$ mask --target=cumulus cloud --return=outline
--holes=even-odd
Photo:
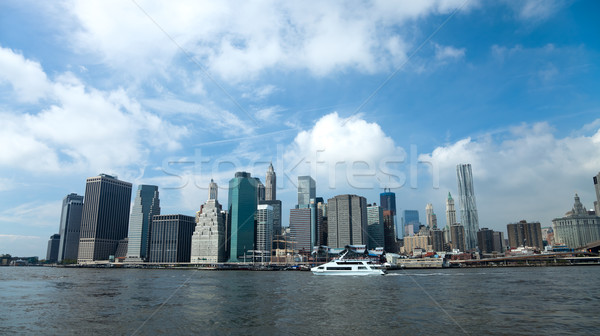
[[[528,0],[524,1],[505,1],[515,12],[519,19],[532,22],[536,22],[544,20],[550,17],[563,8],[569,3],[566,1],[555,1],[533,0]]]
[[[452,46],[444,46],[437,44],[435,44],[435,58],[438,60],[459,59],[464,57],[465,55],[466,49],[464,48],[456,48]]]
[[[179,147],[179,139],[186,134],[187,129],[173,125],[146,111],[122,89],[107,92],[98,90],[87,86],[71,73],[60,74],[53,80],[48,80],[39,63],[24,59],[9,49],[0,48],[0,53],[19,60],[12,64],[12,78],[19,78],[21,73],[26,75],[34,69],[39,69],[34,78],[45,80],[44,90],[32,95],[23,95],[17,84],[13,90],[16,97],[37,98],[45,97],[54,103],[49,106],[41,107],[38,113],[19,113],[19,111],[0,111],[0,117],[3,121],[0,127],[0,166],[25,169],[33,172],[84,171],[94,171],[111,170],[133,164],[139,164],[144,161],[151,147],[172,150]],[[30,108],[34,110],[40,107],[36,105]]]
[[[5,83],[10,85],[16,94],[16,99],[23,102],[34,102],[46,95],[50,89],[50,84],[40,64],[24,58],[24,56],[8,48],[4,48],[0,46],[0,84]]]

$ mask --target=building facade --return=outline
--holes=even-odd
[[[53,234],[50,238],[48,242],[46,261],[51,262],[53,263],[58,261],[59,248],[60,242],[60,235],[58,234]]]
[[[430,231],[430,240],[433,251],[445,251],[444,233],[443,231],[436,228],[431,230]]]
[[[509,245],[512,249],[517,248],[521,246],[534,247],[540,250],[544,249],[543,240],[541,225],[539,222],[533,222],[529,223],[524,220],[517,223],[508,224],[507,229]]]
[[[375,205],[367,205],[367,231],[368,237],[367,244],[367,248],[373,250],[378,247],[383,247],[385,250],[385,237],[383,207]]]
[[[396,217],[391,210],[383,210],[384,236],[384,251],[391,253],[398,253],[398,239],[397,239],[395,219]]]
[[[273,207],[266,204],[259,204],[255,215],[256,225],[256,252],[259,256],[261,262],[270,262],[273,240]]]
[[[316,183],[314,179],[310,176],[298,176],[298,207],[302,207],[310,204],[310,200],[316,198]]]
[[[459,164],[457,167],[457,176],[460,205],[461,223],[464,226],[466,247],[467,250],[474,249],[477,245],[477,232],[479,229],[478,215],[474,190],[473,183],[472,169],[470,164]]]
[[[282,204],[280,200],[267,200],[263,201],[259,201],[259,205],[270,205],[273,209],[273,226],[272,233],[274,238],[281,235],[282,231]]]
[[[196,214],[195,223],[195,228],[192,237],[190,258],[190,262],[195,263],[218,263],[227,261],[228,255],[226,254],[228,250],[226,243],[226,215],[217,199],[213,199],[209,198]],[[209,197],[216,197],[218,195],[209,193]]]
[[[175,215],[154,215],[151,222],[150,239],[150,245],[148,257],[148,262],[155,263],[171,263],[190,262],[192,236],[195,226],[195,221],[194,217],[179,214]]]
[[[582,247],[592,242],[600,240],[600,217],[589,214],[580,201],[579,195],[575,194],[575,202],[572,210],[566,213],[564,217],[558,218],[552,220],[552,226],[554,234],[554,242],[565,244],[571,248],[577,248]]]
[[[80,233],[80,231],[84,197],[73,193],[71,193],[63,199],[61,215],[60,230],[59,228],[60,241],[58,251],[57,261],[70,260],[77,261]]]
[[[272,163],[270,163],[266,173],[265,184],[265,200],[268,201],[274,201],[277,199],[276,194],[276,174],[273,167]]]
[[[78,262],[83,263],[109,259],[110,256],[114,256],[119,241],[127,237],[129,220],[132,183],[125,182],[107,174],[100,174],[99,176],[87,178],[80,232],[80,237],[78,253]]]
[[[150,223],[154,215],[160,215],[160,206],[158,186],[152,185],[139,185],[131,212],[129,222],[128,244],[127,251],[127,257],[128,261],[146,261],[148,252]]]
[[[416,235],[412,236],[404,237],[404,253],[410,255],[414,249],[418,248],[422,249],[426,251],[432,249],[430,236],[424,235]]]
[[[361,196],[345,194],[336,196],[328,200],[328,246],[332,248],[343,248],[347,245],[367,245],[367,206],[366,199]]]
[[[466,251],[466,247],[465,230],[464,228],[461,224],[457,223],[450,227],[451,238],[452,244],[451,243],[452,248],[464,252]]]
[[[258,205],[257,188],[257,181],[251,177],[251,174],[246,172],[237,172],[234,178],[229,181],[228,213],[227,238],[230,244],[230,249],[229,262],[241,262],[248,250],[255,250],[255,213]]]
[[[402,225],[404,232],[404,236],[413,235],[419,230],[420,223],[418,210],[404,210],[402,218]],[[411,229],[409,231],[409,225]]]
[[[595,214],[596,216],[600,216],[600,172],[595,176],[594,175],[593,180],[596,196],[596,200],[594,203]]]

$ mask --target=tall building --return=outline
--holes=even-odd
[[[273,240],[273,207],[266,204],[259,204],[255,213],[256,227],[256,252],[257,252],[261,262],[270,262]]]
[[[430,231],[430,239],[433,251],[445,251],[445,248],[443,231],[436,228],[431,230]]]
[[[328,246],[334,248],[343,248],[347,245],[367,245],[367,212],[366,199],[360,196],[347,194],[333,197],[328,200]]]
[[[158,186],[150,185],[139,185],[131,212],[129,222],[128,246],[127,251],[127,259],[130,261],[146,261],[149,244],[149,232],[152,219],[154,215],[160,215],[160,206]]]
[[[446,203],[446,225],[449,227],[457,222],[456,221],[456,213],[454,200],[449,191],[448,196]]]
[[[179,214],[175,215],[154,215],[151,222],[150,237],[150,246],[148,256],[148,262],[156,263],[185,262],[190,262],[192,236],[195,226],[195,221],[194,217]]]
[[[429,202],[426,206],[426,224],[429,229],[432,230],[434,227],[433,221],[434,215],[433,205],[430,203]]]
[[[464,226],[459,223],[456,223],[450,227],[451,238],[452,244],[452,248],[464,252],[466,251],[466,246],[465,231]]]
[[[251,250],[255,250],[255,213],[258,205],[257,192],[258,185],[256,180],[252,178],[250,173],[244,172],[237,172],[234,178],[229,181],[228,214],[228,236],[227,238],[230,243],[230,251],[229,262],[238,262],[245,256],[247,251]]]
[[[594,207],[596,215],[596,216],[600,216],[600,172],[595,176],[594,175],[593,179],[596,195],[596,200],[594,203]]]
[[[392,210],[383,210],[384,236],[384,251],[391,253],[398,253],[398,243],[397,236],[395,230],[396,226],[395,225],[395,220],[396,216],[393,214]]]
[[[566,213],[564,217],[558,218],[552,220],[552,226],[554,234],[554,242],[566,244],[569,248],[577,248],[582,247],[594,241],[600,240],[600,218],[596,215],[590,215],[580,201],[579,196],[575,193],[575,202],[572,210]]]
[[[318,240],[318,246],[326,246],[328,243],[328,226],[327,209],[327,205],[324,201],[322,197],[318,197],[316,200],[318,210],[320,210],[321,216],[321,224],[319,229]]]
[[[374,249],[378,247],[385,247],[384,227],[384,223],[383,208],[375,204],[371,205],[369,204],[367,207],[367,234],[368,238],[367,243],[367,249]]]
[[[493,251],[498,251],[496,252],[504,253],[506,249],[505,246],[505,241],[503,232],[495,231],[494,230],[493,237]]]
[[[256,180],[257,188],[257,198],[259,202],[261,201],[265,201],[266,193],[266,189],[264,185],[260,180],[258,177],[253,178]]]
[[[265,200],[263,201],[259,201],[259,205],[270,205],[273,209],[273,227],[272,231],[273,237],[281,236],[282,232],[282,226],[281,222],[282,214],[282,202],[279,200]]]
[[[298,179],[298,203],[297,203],[300,208],[310,204],[310,199],[316,199],[316,185],[315,181],[312,177],[308,176],[299,176]]]
[[[477,232],[479,229],[478,215],[477,211],[475,195],[473,185],[472,169],[470,164],[459,164],[457,167],[457,174],[459,197],[460,202],[461,222],[465,230],[466,250],[474,249],[477,245]]]
[[[494,231],[486,228],[481,228],[477,233],[478,242],[478,246],[481,253],[492,253],[494,250]]]
[[[380,193],[380,204],[383,210],[387,210],[391,211],[394,216],[396,215],[396,202],[395,193],[391,192],[389,188],[385,188],[383,193]]]
[[[86,187],[82,217],[78,255],[78,262],[89,262],[101,260],[108,260],[110,256],[114,256],[119,241],[127,237],[128,231],[132,184],[119,180],[115,177],[101,173],[99,176],[87,178]]]
[[[58,257],[60,241],[60,235],[58,234],[53,234],[50,238],[48,242],[46,261],[51,262],[53,263],[58,261]]]
[[[195,224],[195,229],[192,236],[190,262],[195,263],[214,263],[225,262],[227,258],[226,252],[228,251],[226,243],[226,215],[217,199],[218,195],[217,191],[219,186],[212,180],[209,186],[209,199],[202,205],[200,210],[196,213]]]
[[[60,241],[58,251],[57,261],[60,262],[64,260],[77,260],[80,234],[81,221],[84,197],[73,193],[71,193],[63,199],[61,215],[60,230],[59,228]]]
[[[404,210],[403,213],[402,221],[402,225],[404,230],[404,234],[405,236],[410,235],[415,235],[413,234],[419,231],[420,222],[419,219],[419,214],[418,210]],[[409,225],[412,230],[409,230]]]
[[[276,174],[273,167],[272,163],[270,163],[266,173],[265,186],[266,184],[265,193],[265,200],[268,201],[273,201],[277,199],[276,196]]]
[[[311,199],[309,205],[302,207],[295,208],[290,210],[290,226],[291,236],[297,250],[306,253],[312,252],[313,247],[319,245],[319,233],[322,229],[322,209],[318,207],[315,199]]]
[[[511,248],[517,248],[521,246],[535,247],[541,250],[543,249],[543,240],[541,228],[541,224],[537,222],[528,223],[527,221],[523,220],[519,222],[507,225],[507,229],[509,244]]]

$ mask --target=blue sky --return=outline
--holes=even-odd
[[[523,219],[541,221],[544,227],[571,208],[575,191],[589,209],[595,198],[591,177],[600,171],[599,25],[594,16],[600,6],[596,1],[502,1],[496,2],[470,1],[394,1],[281,3],[277,2],[67,2],[2,1],[0,7],[0,253],[44,256],[49,235],[58,232],[61,199],[70,192],[84,193],[86,178],[105,172],[135,184],[155,184],[160,187],[162,212],[193,215],[207,197],[207,183],[212,177],[224,188],[236,170],[246,170],[263,179],[269,161],[273,161],[278,177],[278,196],[283,201],[285,225],[296,199],[295,177],[309,173],[317,179],[317,195],[327,198],[347,192],[362,195],[374,203],[385,186],[396,192],[398,210],[418,209],[423,217],[426,204],[432,202],[440,225],[445,225],[445,199],[448,192],[457,193],[455,164],[472,163],[481,226],[504,231],[507,223]],[[220,189],[220,202],[227,203],[227,189]]]

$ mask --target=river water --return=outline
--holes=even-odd
[[[399,270],[384,276],[353,277],[341,276],[316,276],[308,272],[287,271],[273,272],[175,270],[163,269],[79,269],[36,267],[0,267],[0,334],[74,335],[79,334],[124,335],[250,334],[263,335],[418,335],[455,334],[532,335],[553,334],[597,335],[600,325],[600,267],[588,266],[565,267],[495,268],[427,270]]]

